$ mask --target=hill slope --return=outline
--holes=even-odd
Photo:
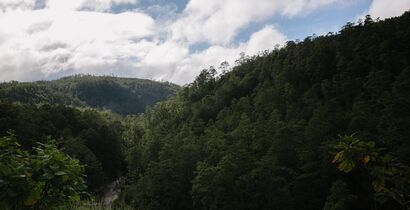
[[[230,72],[216,78],[213,69],[203,71],[194,82],[180,92],[177,97],[159,104],[153,109],[147,111],[139,129],[143,130],[128,152],[131,183],[123,199],[132,203],[136,209],[301,209],[309,210],[326,209],[403,209],[409,199],[410,128],[410,12],[401,17],[374,22],[369,17],[360,25],[348,24],[338,34],[318,37],[308,37],[302,43],[288,42],[286,47],[265,54],[244,59]],[[351,173],[338,172],[334,159],[333,146],[346,139],[337,136],[355,134],[351,153],[375,147],[377,152],[346,166],[338,168]],[[354,160],[356,156],[346,152],[346,158]],[[393,163],[395,170],[382,168]],[[362,147],[354,147],[359,142]]]
[[[133,114],[143,112],[146,106],[152,105],[159,101],[164,100],[173,95],[180,87],[170,83],[157,82],[143,79],[123,78],[104,76],[77,75],[52,81],[41,81],[28,83],[10,82],[0,84],[0,100],[4,102],[41,103],[60,104],[78,106],[88,106],[96,108],[102,108],[111,110],[124,115],[129,114]]]

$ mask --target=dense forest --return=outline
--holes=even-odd
[[[358,23],[348,23],[338,33],[308,37],[301,41],[290,41],[282,48],[252,56],[242,56],[233,68],[223,73],[216,72],[226,67],[204,69],[192,83],[179,90],[175,96],[158,103],[141,114],[123,116],[141,109],[130,89],[111,94],[105,87],[113,91],[126,86],[126,79],[115,82],[100,78],[84,86],[79,81],[95,77],[77,76],[73,84],[52,86],[53,82],[26,83],[5,83],[0,89],[0,152],[0,204],[9,209],[62,209],[61,203],[90,199],[106,183],[124,175],[126,180],[119,198],[114,205],[135,209],[295,209],[317,210],[369,209],[374,210],[410,209],[410,11],[401,16],[380,21],[368,17]],[[147,94],[159,94],[164,99],[179,87],[164,83],[166,91],[161,93],[146,89]],[[111,109],[112,112],[86,108],[86,106]],[[65,84],[66,79],[56,80]]]
[[[180,87],[170,83],[164,83],[139,79],[82,75],[78,75],[51,81],[45,81],[22,83],[13,81],[0,84],[0,133],[1,141],[0,148],[1,152],[0,157],[0,207],[11,207],[24,210],[30,206],[35,209],[54,208],[61,209],[63,206],[56,206],[51,204],[65,203],[62,201],[75,201],[66,196],[88,199],[104,192],[105,186],[126,173],[126,165],[124,154],[126,144],[122,136],[125,126],[123,120],[125,114],[136,114],[144,111],[146,107],[173,96]],[[55,187],[59,193],[54,194],[49,190],[38,190],[51,188],[48,184],[54,183],[71,173],[78,175],[69,179],[78,180],[69,184],[64,184],[67,180]],[[78,191],[67,193],[65,188],[74,189],[81,181],[86,187]],[[60,162],[53,166],[49,156],[61,158]],[[68,165],[77,166],[65,171],[61,167]],[[46,150],[41,155],[35,153],[39,150]],[[78,163],[70,161],[70,158],[78,159]],[[68,159],[63,155],[69,155]],[[86,197],[85,192],[89,193]]]
[[[149,80],[128,78],[124,78],[108,76],[74,75],[76,76],[65,77],[58,80],[50,81],[26,82],[21,83],[16,81],[0,83],[0,101],[9,102],[16,102],[40,104],[48,103],[49,104],[58,104],[87,107],[92,107],[102,109],[107,109],[123,115],[140,113],[144,111],[146,106],[154,105],[157,101],[162,101],[175,94],[180,87],[174,84],[166,82],[157,82]]]
[[[107,182],[117,178],[125,168],[124,158],[121,151],[121,122],[112,114],[108,113],[104,114],[94,110],[79,110],[61,105],[46,105],[37,106],[20,104],[0,103],[0,136],[8,136],[10,132],[17,138],[21,148],[29,150],[37,145],[37,142],[43,143],[47,143],[49,139],[55,139],[63,149],[64,152],[77,159],[82,163],[86,165],[85,170],[86,178],[89,189],[93,191],[97,190]]]
[[[339,33],[307,38],[300,42],[288,41],[286,47],[251,57],[243,57],[230,72],[218,76],[214,68],[206,69],[191,83],[170,100],[158,104],[143,114],[142,122],[135,127],[142,132],[128,152],[129,184],[122,198],[136,209],[300,209],[308,210],[327,209],[409,209],[410,193],[409,171],[410,153],[410,13],[406,12],[402,17],[388,19],[384,21],[372,20],[368,15],[364,21],[357,24],[347,23]]]

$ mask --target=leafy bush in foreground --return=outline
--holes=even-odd
[[[59,150],[54,141],[44,144],[39,144],[32,153],[22,150],[17,142],[17,140],[14,136],[0,137],[0,192],[0,206],[13,209],[44,209],[45,206],[48,209],[52,208],[65,202],[79,200],[81,195],[85,195],[84,191],[86,187],[83,174],[84,168],[77,159],[73,159]]]

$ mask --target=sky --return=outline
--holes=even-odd
[[[212,66],[217,67],[226,60],[232,67],[242,52],[248,55],[253,55],[285,45],[286,41],[299,39],[303,40],[306,36],[327,34],[329,32],[337,32],[348,22],[355,22],[367,14],[382,19],[397,16],[410,9],[410,0],[0,0],[0,81],[29,81],[54,79],[75,74],[111,75],[152,79],[159,81],[167,81],[182,85],[192,82],[202,69]]]

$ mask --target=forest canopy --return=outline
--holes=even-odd
[[[171,84],[109,77],[77,76],[50,82],[24,83],[9,82],[0,85],[0,148],[13,156],[1,155],[0,167],[6,167],[11,163],[30,168],[31,162],[24,162],[19,158],[41,156],[48,151],[53,154],[51,160],[57,159],[80,185],[69,186],[75,190],[65,194],[56,193],[56,197],[65,201],[75,200],[84,193],[82,183],[88,185],[87,194],[94,194],[108,183],[121,177],[126,177],[119,202],[136,209],[231,209],[336,210],[351,209],[377,210],[410,209],[410,105],[410,11],[401,16],[380,21],[368,17],[357,24],[348,23],[338,33],[308,37],[301,41],[288,41],[286,46],[252,56],[242,56],[229,72],[225,63],[219,68],[204,69],[193,82],[181,88]],[[40,206],[52,201],[47,197],[30,196],[30,188],[23,199]],[[0,191],[11,190],[10,185],[4,185],[6,179],[15,180],[13,174],[0,173]],[[64,185],[63,174],[56,170],[52,175],[63,185],[52,185],[55,193]],[[32,185],[44,190],[44,179],[33,179]],[[39,164],[41,173],[52,166]],[[3,196],[1,202],[5,204],[8,198]],[[143,82],[143,88],[139,89],[139,82]]]
[[[348,23],[339,33],[307,38],[300,42],[289,41],[285,47],[250,57],[243,57],[230,72],[218,75],[213,68],[203,70],[194,82],[184,87],[176,97],[158,104],[144,113],[135,127],[142,131],[127,153],[130,181],[127,191],[123,193],[123,199],[138,209],[301,209],[309,210],[327,209],[409,209],[410,193],[409,179],[410,123],[410,13],[406,12],[403,16],[382,21],[372,20],[368,15],[365,20],[357,24]]]
[[[17,102],[37,104],[56,104],[69,105],[79,107],[90,107],[109,110],[123,115],[140,113],[144,111],[146,106],[153,106],[157,101],[162,101],[175,94],[180,87],[174,84],[166,82],[158,82],[144,79],[124,78],[109,76],[76,75],[51,81],[25,82],[18,82],[14,81],[10,82],[0,83],[0,101],[7,102]]]

